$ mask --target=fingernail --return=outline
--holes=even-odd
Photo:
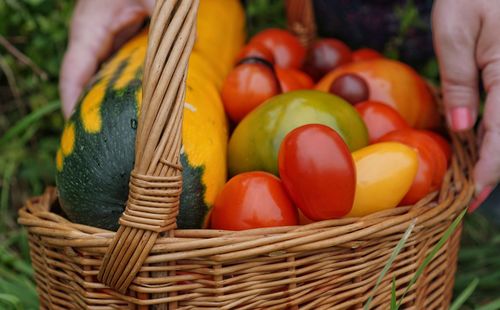
[[[454,131],[462,131],[470,129],[473,125],[473,119],[471,111],[469,107],[461,106],[463,107],[456,107],[451,110],[451,115],[450,113],[451,121],[451,126]]]
[[[477,208],[481,206],[482,203],[486,200],[493,190],[495,188],[492,186],[487,186],[479,193],[471,203],[468,209],[468,213],[473,213]]]

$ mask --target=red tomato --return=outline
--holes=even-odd
[[[215,229],[232,230],[243,230],[256,228],[282,226],[292,226],[298,224],[298,213],[287,195],[280,179],[269,173],[265,172],[246,172],[238,175],[230,179],[223,188],[217,197],[211,215],[211,227]]]
[[[448,165],[450,161],[452,156],[452,150],[449,142],[442,136],[432,131],[426,130],[422,130],[422,132],[426,134],[436,141],[435,142],[440,146],[440,147],[443,152],[444,153],[447,160]]]
[[[327,126],[316,124],[310,124],[295,129],[286,136],[281,145],[279,153],[279,172],[285,186],[292,199],[305,216],[312,220],[322,220],[339,218],[349,213],[353,205],[356,182],[355,166],[350,152],[340,135]]]
[[[278,82],[272,69],[264,64],[258,63],[243,63],[234,68],[227,77],[222,88],[222,98],[226,112],[233,121],[238,122],[251,111],[265,101],[265,100],[274,96],[280,92]]]
[[[432,184],[433,190],[440,189],[448,166],[446,156],[442,148],[436,140],[425,133],[420,131],[416,131],[419,135],[424,136],[419,139],[422,139],[422,143],[425,143],[430,150],[432,155],[435,162],[436,168],[434,172],[433,180]]]
[[[300,209],[298,209],[299,223],[299,225],[305,225],[313,223],[315,222],[312,220],[311,220],[304,215]]]
[[[250,44],[260,43],[270,50],[274,56],[275,63],[282,68],[292,68],[299,69],[302,65],[305,57],[306,51],[297,38],[289,32],[281,29],[272,28],[260,32],[251,39]]]
[[[313,80],[306,74],[299,70],[295,69],[285,69],[275,66],[275,72],[279,80],[282,92],[284,93],[295,90],[306,89],[312,89],[314,86]]]
[[[369,136],[369,143],[373,143],[386,134],[393,131],[401,129],[409,128],[409,126],[405,119],[393,108],[380,102],[374,101],[366,101],[355,105],[355,108],[363,119],[367,127]]]
[[[434,140],[425,134],[418,130],[409,128],[391,132],[383,136],[378,142],[384,142],[393,141],[402,143],[415,148],[419,156],[419,167],[416,178],[409,191],[400,204],[403,205],[416,203],[430,192],[439,188],[446,172],[446,157]]]
[[[250,58],[250,57],[263,59],[271,63],[274,63],[274,57],[272,52],[261,43],[257,42],[255,43],[246,45],[240,52],[237,57],[236,59],[236,63],[240,62],[241,61],[246,58]]]
[[[369,48],[362,48],[355,50],[352,54],[352,62],[356,62],[375,59],[379,58],[383,58],[383,55],[382,55],[377,51],[373,49]]]

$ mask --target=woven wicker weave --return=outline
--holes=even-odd
[[[151,306],[164,309],[360,309],[369,296],[373,294],[372,308],[388,309],[392,278],[396,279],[397,295],[401,296],[419,266],[450,224],[467,205],[474,192],[470,174],[476,156],[474,139],[470,133],[460,137],[453,135],[454,157],[440,192],[431,194],[416,205],[380,212],[363,218],[324,221],[304,226],[271,228],[234,232],[211,230],[174,230],[181,184],[179,157],[184,85],[188,57],[194,41],[195,18],[198,0],[158,1],[152,21],[143,88],[144,97],[136,148],[136,165],[132,174],[128,204],[116,233],[71,222],[51,211],[57,209],[56,189],[49,188],[43,196],[29,200],[21,210],[19,222],[28,229],[32,261],[42,308],[57,309],[145,309]],[[409,309],[446,309],[451,298],[460,234],[458,230],[447,242],[404,299],[403,307]],[[376,280],[393,250],[405,231],[413,223],[417,224],[405,246],[377,290],[373,291]]]

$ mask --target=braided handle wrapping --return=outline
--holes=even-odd
[[[155,6],[150,27],[148,47],[142,88],[143,96],[135,149],[135,165],[130,177],[129,188],[129,195],[125,211],[120,219],[120,227],[114,237],[106,253],[98,275],[98,280],[121,293],[125,293],[150,251],[160,233],[175,229],[182,186],[182,180],[180,159],[182,119],[185,93],[185,84],[189,57],[195,41],[196,19],[199,0],[158,0]]]
[[[304,46],[307,47],[311,46],[311,45],[316,38],[317,32],[314,11],[313,0],[286,0],[285,4],[286,6],[286,10],[288,25],[289,30],[293,32],[299,39]]]

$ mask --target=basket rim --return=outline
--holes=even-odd
[[[163,262],[200,256],[209,256],[215,261],[239,260],[246,257],[268,253],[282,254],[286,252],[308,251],[333,246],[355,248],[374,239],[391,234],[404,232],[411,222],[415,221],[415,230],[432,227],[444,221],[451,221],[467,206],[473,195],[474,189],[472,178],[473,161],[476,155],[474,135],[470,132],[463,134],[450,134],[454,147],[454,153],[451,165],[446,174],[441,191],[432,193],[413,206],[407,206],[381,211],[360,218],[348,218],[320,221],[305,225],[265,228],[237,231],[228,231],[209,229],[175,230],[168,236],[160,236],[155,243],[150,254],[145,263]],[[61,216],[50,211],[51,207],[57,198],[57,190],[49,186],[44,195],[29,199],[19,211],[19,223],[23,224],[31,232],[39,235],[48,245],[69,246],[83,246],[93,250],[98,247],[104,252],[115,235],[115,232],[80,224],[73,223]],[[155,255],[168,249],[168,254]]]

